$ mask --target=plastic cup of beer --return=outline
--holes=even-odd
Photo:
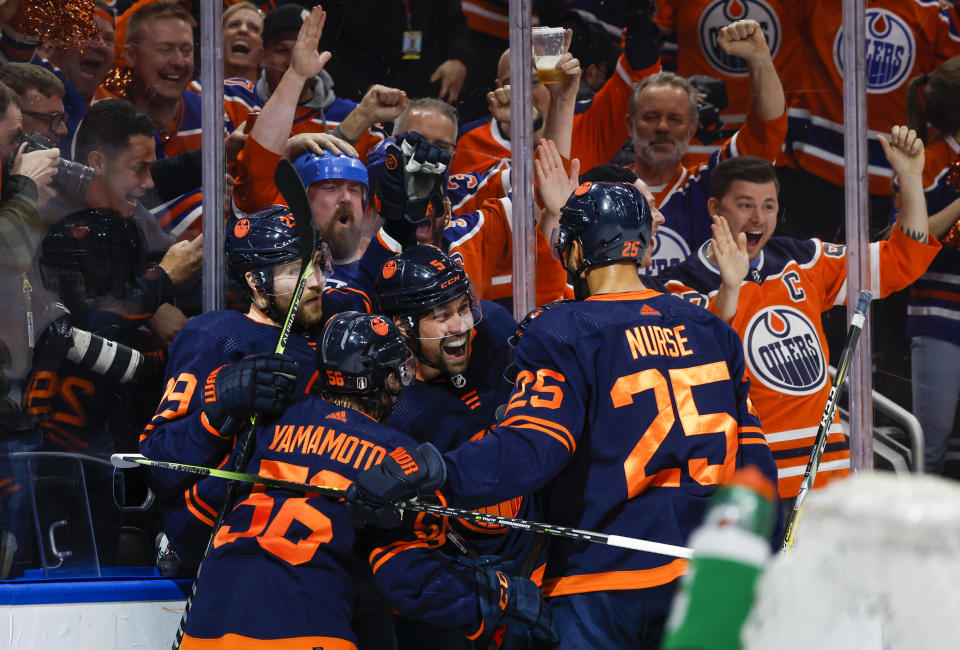
[[[534,63],[539,80],[542,84],[561,83],[565,77],[564,72],[556,67],[563,53],[565,28],[561,27],[534,27],[532,31],[532,42]]]

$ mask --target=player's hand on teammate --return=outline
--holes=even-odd
[[[530,579],[509,575],[504,567],[499,566],[501,559],[494,556],[484,556],[474,561],[478,603],[483,622],[483,628],[489,635],[498,627],[504,625],[510,626],[513,631],[556,644],[559,640],[549,607],[542,599],[539,586]]]
[[[431,443],[424,443],[413,449],[399,447],[390,452],[379,465],[359,474],[355,482],[348,488],[345,500],[348,513],[355,527],[360,528],[370,525],[382,528],[396,528],[402,524],[402,517],[396,506],[411,499],[437,490],[446,481],[446,466],[440,453]]]
[[[712,232],[711,246],[721,278],[721,284],[738,287],[749,271],[749,255],[747,249],[746,234],[742,232],[734,236],[726,219],[718,215],[713,215],[711,228]]]
[[[877,138],[892,169],[898,177],[914,176],[921,177],[924,167],[925,157],[924,144],[915,131],[904,125],[897,125],[892,127],[889,141],[883,134],[878,134]]]
[[[309,79],[315,76],[320,72],[331,57],[331,53],[327,51],[319,52],[318,47],[326,17],[326,12],[319,6],[315,6],[305,20],[299,32],[293,49],[289,71],[305,79]]]
[[[253,355],[217,369],[207,378],[202,409],[209,424],[219,430],[228,416],[243,419],[255,414],[276,415],[284,411],[291,401],[300,372],[300,366],[297,361],[286,355],[276,353]]]
[[[748,19],[735,21],[721,29],[717,41],[725,54],[740,57],[754,64],[770,58],[770,52],[760,25],[757,21]]]

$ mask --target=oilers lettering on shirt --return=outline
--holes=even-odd
[[[787,306],[771,306],[760,310],[747,325],[744,338],[747,365],[757,379],[773,389],[795,395],[804,395],[817,392],[824,384],[826,377],[826,363],[815,327],[801,311]]]
[[[916,43],[914,35],[905,21],[894,13],[883,9],[868,9],[866,13],[867,31],[866,43],[867,93],[884,93],[899,87],[907,78],[914,65],[916,54]],[[842,76],[844,68],[842,54],[843,28],[837,32],[833,47],[835,67]]]
[[[781,28],[777,14],[767,3],[760,0],[716,0],[702,12],[698,27],[700,45],[706,61],[719,72],[734,77],[745,77],[749,75],[745,59],[725,54],[718,43],[718,36],[722,28],[737,20],[754,20],[758,22],[763,32],[772,57],[775,57],[781,43]]]
[[[658,231],[652,256],[652,265],[643,269],[637,269],[640,275],[648,276],[659,274],[669,267],[677,265],[690,255],[690,247],[686,239],[673,229],[661,226]]]

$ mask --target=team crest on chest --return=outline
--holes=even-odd
[[[748,73],[747,63],[743,58],[726,55],[718,43],[718,37],[721,29],[734,21],[751,19],[758,22],[764,34],[772,57],[776,56],[781,40],[781,28],[778,17],[768,4],[760,0],[716,0],[703,10],[698,26],[698,33],[701,49],[707,62],[720,73],[733,77],[746,77]]]
[[[872,8],[866,11],[867,32],[866,37],[866,84],[868,93],[884,93],[896,89],[907,79],[916,58],[916,41],[913,33],[905,21],[893,12],[883,9]],[[833,48],[834,64],[842,77],[844,70],[844,62],[842,57],[843,29],[837,31]]]
[[[804,395],[816,392],[823,387],[826,377],[826,362],[815,327],[804,313],[792,308],[784,306],[771,306],[760,310],[750,321],[743,336],[748,368],[756,379],[774,390],[794,395]]]
[[[649,267],[637,270],[640,275],[653,275],[661,273],[668,268],[684,261],[690,254],[690,250],[685,239],[672,229],[661,226],[655,238],[654,247],[652,254],[652,263]]]

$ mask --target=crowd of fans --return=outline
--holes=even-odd
[[[199,0],[94,0],[61,24],[44,23],[46,1],[0,3],[0,162],[0,578],[48,565],[41,524],[87,507],[92,530],[72,529],[67,546],[94,537],[99,565],[153,564],[158,534],[162,552],[192,570],[210,527],[220,501],[223,487],[188,487],[180,519],[171,514],[184,489],[183,480],[155,483],[165,512],[136,508],[142,480],[123,480],[101,462],[116,452],[152,451],[160,459],[217,465],[231,450],[221,444],[203,458],[181,454],[156,434],[194,408],[171,361],[171,345],[201,312],[202,251],[201,182],[201,92],[213,92],[199,76]],[[536,306],[575,296],[577,287],[551,249],[564,204],[582,182],[617,182],[635,185],[656,215],[656,240],[639,275],[720,313],[743,338],[755,390],[762,375],[747,339],[766,303],[750,287],[753,276],[782,262],[782,288],[796,304],[815,299],[813,339],[822,326],[834,352],[845,327],[845,295],[841,11],[835,0],[717,2],[544,0],[532,3],[538,24],[567,27],[561,82],[544,84],[533,76],[536,207]],[[305,185],[323,250],[298,334],[318,342],[325,323],[344,310],[379,313],[377,276],[385,259],[418,244],[435,245],[465,270],[478,300],[498,303],[483,318],[507,318],[512,307],[511,78],[507,2],[339,1],[324,3],[318,47],[304,52],[302,31],[314,2],[224,2],[223,42],[227,233],[273,204],[283,204],[272,174],[280,159],[290,159]],[[953,110],[960,96],[960,12],[950,3],[877,0],[867,9],[869,216],[876,252],[874,292],[893,295],[876,324],[878,386],[908,394],[926,436],[926,471],[944,474],[960,390],[960,121]],[[781,497],[794,497],[807,452],[795,432],[815,425],[828,387],[823,378],[831,350],[801,362],[803,346],[779,363],[780,388],[754,400],[779,468]],[[280,324],[289,300],[270,279],[250,280],[231,263],[230,306]],[[829,439],[824,476],[849,474],[849,456],[839,425]],[[456,352],[437,345],[439,377],[463,377]],[[88,495],[43,516],[37,509],[76,484]],[[781,310],[766,323],[774,340],[795,323]],[[219,365],[240,360],[226,348]],[[68,452],[79,464],[45,452]],[[798,421],[804,403],[812,421]],[[190,367],[200,386],[208,377]]]

